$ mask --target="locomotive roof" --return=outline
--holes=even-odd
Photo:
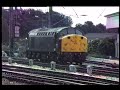
[[[48,29],[48,32],[59,32],[64,29],[69,27],[57,27],[59,28],[54,28]]]
[[[56,32],[57,33],[61,31],[66,28],[69,28],[67,27],[60,27],[56,28],[42,28],[34,29],[29,32],[29,35],[37,35],[38,33],[47,32]]]

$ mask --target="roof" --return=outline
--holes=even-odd
[[[59,32],[66,28],[69,28],[67,27],[60,27],[56,28],[51,28],[46,31],[50,32]]]
[[[42,28],[34,29],[29,32],[29,35],[37,35],[37,33],[44,32],[56,32],[57,33],[61,31],[66,28],[69,28],[67,27],[60,27],[56,28]]]
[[[107,17],[111,17],[119,15],[119,12],[117,12],[110,14],[104,16]]]
[[[117,33],[89,33],[85,35],[88,39],[89,40],[102,39],[107,38],[111,38],[116,39],[117,37]]]

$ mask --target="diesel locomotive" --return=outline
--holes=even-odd
[[[86,37],[82,35],[82,33],[78,30],[75,29],[71,27],[60,27],[56,28],[40,28],[32,30],[29,33],[28,43],[27,54],[27,58],[32,59],[40,60],[42,62],[49,62],[54,61],[61,64],[65,64],[69,62],[71,63],[73,62],[77,63],[81,63],[85,61],[86,59],[87,52],[88,46],[88,42]]]

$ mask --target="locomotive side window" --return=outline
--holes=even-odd
[[[68,30],[68,34],[75,34],[76,33],[74,29],[69,28]]]
[[[67,30],[62,30],[59,35],[60,37],[66,35],[67,35]]]

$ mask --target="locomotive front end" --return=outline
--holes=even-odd
[[[87,38],[82,35],[72,34],[64,36],[61,38],[61,53],[63,54],[64,60],[68,60],[67,61],[69,60],[71,62],[81,63],[85,61],[86,60],[86,56],[88,47]]]

